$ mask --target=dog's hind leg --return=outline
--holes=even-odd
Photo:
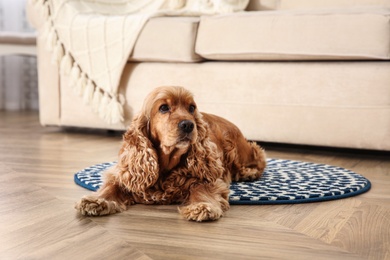
[[[245,145],[241,145],[241,147],[237,147],[234,152],[236,153],[233,161],[232,170],[232,181],[251,181],[259,179],[264,171],[266,164],[266,156],[264,150],[258,146],[255,142],[246,142]]]

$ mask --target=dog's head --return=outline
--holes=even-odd
[[[142,110],[133,120],[129,128],[123,137],[124,141],[120,153],[118,165],[121,169],[120,182],[131,192],[142,192],[156,183],[160,176],[160,172],[168,172],[173,169],[185,171],[184,175],[193,175],[202,180],[206,179],[213,180],[221,174],[223,170],[215,144],[211,143],[208,134],[208,126],[202,118],[202,114],[198,110],[192,94],[182,87],[159,87],[154,90],[146,97]],[[204,160],[208,163],[198,163]]]
[[[117,163],[105,173],[105,180],[97,195],[84,198],[76,207],[82,214],[91,215],[98,215],[109,214],[126,209],[128,205],[135,203],[151,204],[156,203],[169,204],[174,203],[193,204],[181,208],[180,212],[187,218],[199,221],[219,218],[223,212],[229,208],[228,199],[229,189],[225,179],[221,179],[226,171],[222,161],[222,154],[209,135],[209,125],[199,111],[190,92],[181,87],[160,87],[151,92],[144,101],[144,105],[141,111],[132,121],[124,136]],[[215,206],[214,212],[210,209]]]
[[[154,145],[159,147],[165,154],[169,154],[176,149],[188,149],[190,145],[196,142],[198,135],[198,131],[197,122],[199,122],[201,116],[197,109],[193,96],[189,91],[181,87],[159,87],[150,93],[145,100],[142,112],[148,120],[147,130]]]

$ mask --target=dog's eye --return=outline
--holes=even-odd
[[[195,112],[196,107],[194,105],[190,105],[189,110],[189,111],[191,114]]]
[[[170,111],[170,107],[168,105],[164,104],[160,106],[159,111],[162,113],[166,113]]]

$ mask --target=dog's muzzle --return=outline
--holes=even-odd
[[[184,120],[180,122],[179,122],[178,126],[179,130],[183,133],[189,134],[190,133],[194,130],[194,126],[195,126],[193,122],[189,120]]]

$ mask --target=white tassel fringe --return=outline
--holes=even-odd
[[[70,74],[72,67],[73,62],[71,57],[69,53],[66,53],[63,57],[60,64],[60,73],[63,75],[68,76]]]
[[[116,124],[124,121],[124,114],[123,105],[125,102],[123,96],[120,95],[116,97],[115,95],[102,90],[99,87],[95,86],[91,79],[84,73],[76,63],[70,53],[64,47],[59,39],[56,31],[52,23],[49,3],[45,0],[29,0],[38,10],[46,20],[40,32],[40,37],[46,40],[45,44],[47,49],[52,52],[52,63],[58,65],[61,75],[69,76],[69,86],[73,88],[74,92],[78,95],[82,97],[84,103],[90,105],[95,113],[108,124]],[[184,4],[184,0],[177,0],[175,1],[176,8],[181,8]]]
[[[62,46],[60,42],[58,41],[53,51],[51,63],[52,61],[52,64],[59,65],[61,61],[64,56],[64,51]]]
[[[88,79],[84,92],[83,96],[83,100],[86,105],[89,105],[92,101],[94,93],[94,86],[91,80],[89,79]]]
[[[54,27],[51,27],[49,32],[47,36],[46,48],[50,51],[53,51],[53,49],[57,42],[57,38],[56,33],[54,29]]]
[[[97,88],[96,88],[93,95],[92,102],[92,108],[93,112],[98,113],[102,98],[103,98],[101,91]]]
[[[87,83],[87,79],[85,73],[82,73],[78,80],[77,79],[75,91],[77,95],[82,96],[83,96]]]
[[[42,12],[41,10],[43,18],[46,20],[49,18],[50,14],[50,10],[49,3],[47,2],[45,2],[42,7]]]
[[[80,73],[81,73],[79,68],[76,63],[74,63],[70,73],[69,80],[69,85],[73,88],[75,88],[78,81],[80,77]]]
[[[123,115],[123,108],[116,98],[112,98],[110,103],[108,107],[109,115],[109,116],[107,119],[109,124],[115,124],[123,121],[124,120]]]

